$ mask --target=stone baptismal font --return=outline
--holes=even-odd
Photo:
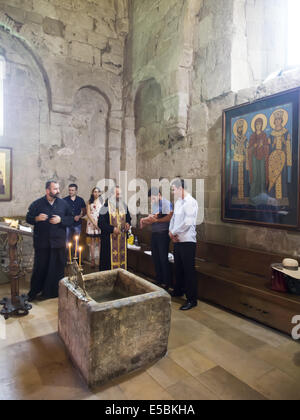
[[[81,284],[73,281],[72,277],[66,278],[60,282],[59,299],[59,334],[63,341],[71,359],[90,387],[100,385],[110,380],[146,366],[157,361],[165,356],[167,352],[171,315],[171,299],[169,294],[162,289],[146,281],[135,275],[121,269],[101,273],[97,273],[81,276]]]

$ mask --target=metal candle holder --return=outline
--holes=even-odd
[[[4,297],[0,302],[0,306],[4,306],[0,312],[0,315],[4,316],[6,320],[10,317],[15,315],[19,316],[23,316],[28,314],[32,307],[28,302],[28,296],[25,294],[20,295],[20,285],[21,271],[19,266],[18,257],[18,253],[17,249],[19,240],[21,235],[19,231],[13,228],[5,226],[1,226],[1,231],[6,232],[8,236],[9,256],[9,275],[11,283],[11,298]]]
[[[69,281],[73,283],[75,288],[76,289],[81,288],[85,296],[87,295],[84,282],[83,273],[83,268],[80,264],[80,267],[77,261],[79,259],[78,258],[74,257],[72,262],[68,262],[68,275]]]

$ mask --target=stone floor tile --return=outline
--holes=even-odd
[[[259,359],[265,361],[269,364],[285,373],[295,380],[300,384],[300,362],[299,364],[300,358],[297,362],[297,357],[291,357],[283,351],[267,345],[263,347],[252,352],[253,355]]]
[[[263,397],[271,399],[299,399],[300,342],[293,341],[289,337],[256,323],[200,301],[198,307],[188,312],[178,311],[182,302],[178,300],[172,303],[172,321],[168,355],[164,359],[144,370],[117,379],[104,386],[91,391],[73,366],[57,333],[57,299],[32,304],[33,308],[27,317],[5,320],[6,340],[0,335],[0,400],[9,399],[60,400],[73,399],[121,400],[132,399],[160,400],[211,399],[259,399]],[[1,285],[0,290],[0,297],[9,295],[9,285]]]
[[[194,378],[190,376],[189,378],[184,378],[175,384],[167,388],[168,393],[172,395],[175,400],[219,400],[219,397],[205,386],[198,381]]]
[[[197,376],[204,372],[209,370],[216,366],[214,362],[205,357],[193,348],[189,346],[185,346],[172,350],[168,353],[168,357],[188,372],[191,376]]]
[[[219,308],[212,305],[204,304],[201,307],[204,313],[206,313],[216,318],[241,331],[246,334],[251,336],[258,340],[277,348],[285,344],[289,343],[291,339],[286,335],[265,326],[254,321],[248,320],[243,317],[225,310]]]
[[[273,369],[272,365],[258,359],[249,353],[212,333],[211,335],[191,343],[191,347],[198,351],[206,357],[210,359],[233,375],[237,377],[251,386],[253,382],[264,374],[272,370]]]
[[[256,338],[251,335],[245,333],[239,329],[233,327],[228,323],[221,320],[199,310],[194,311],[189,311],[187,314],[188,317],[199,322],[211,330],[215,332],[218,336],[247,351],[257,349],[265,345],[265,342]]]
[[[190,376],[188,372],[168,357],[165,357],[147,370],[150,376],[152,376],[163,388],[167,388],[172,385],[176,384],[181,379],[184,377],[188,378]]]
[[[217,395],[223,400],[263,400],[266,398],[260,394],[256,391],[243,382],[238,379],[225,370],[218,366],[198,376],[197,379],[202,385],[204,385]]]
[[[254,385],[255,389],[262,394],[267,398],[273,400],[300,400],[300,392],[299,381],[296,381],[291,378],[285,373],[277,369],[273,369],[272,371],[267,373],[257,380]]]
[[[156,381],[146,372],[137,372],[133,374],[127,376],[127,378],[121,379],[119,386],[124,393],[128,399],[137,400],[147,400],[172,399],[172,396]]]

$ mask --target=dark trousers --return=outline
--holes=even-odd
[[[65,247],[61,248],[55,249],[50,248],[42,249],[35,249],[34,266],[31,281],[31,288],[28,296],[34,299],[37,294],[42,293],[43,297],[48,298],[54,298],[58,297],[58,288],[59,282],[64,276],[64,271],[66,260],[66,256]]]
[[[191,242],[187,242],[185,243],[178,243],[174,244],[174,258],[176,278],[176,283],[174,291],[176,295],[181,295],[185,294],[188,301],[192,303],[197,303],[197,283],[196,279],[195,266],[196,244]]]
[[[110,271],[111,269],[111,248],[110,235],[101,235],[100,259],[99,271],[101,272],[106,271]]]
[[[169,261],[168,257],[170,240],[169,233],[170,232],[166,231],[165,232],[157,233],[156,232],[152,233],[151,246],[152,251],[152,255],[154,262],[156,274],[156,278],[157,284],[161,285],[163,284],[167,286],[167,287],[171,287],[171,274]]]
[[[75,247],[75,236],[79,236],[80,238],[82,227],[81,223],[80,225],[75,225],[66,228],[66,244],[68,248],[68,244],[72,242]],[[77,256],[78,258],[78,255]]]

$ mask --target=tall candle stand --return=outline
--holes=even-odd
[[[2,230],[6,231],[8,236],[9,256],[9,275],[11,283],[11,297],[0,300],[0,306],[4,306],[0,311],[0,315],[4,316],[6,320],[10,317],[15,315],[20,316],[27,315],[32,308],[32,305],[28,303],[28,296],[25,294],[20,295],[20,284],[19,284],[21,275],[18,260],[17,249],[19,238],[19,232],[15,229],[2,227]]]
[[[75,289],[81,288],[86,296],[86,293],[83,276],[83,267],[78,265],[78,259],[74,257],[72,262],[68,261],[68,273],[69,281],[71,281],[74,285]]]

